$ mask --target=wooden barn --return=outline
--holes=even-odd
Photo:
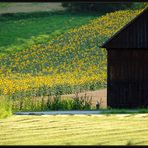
[[[106,42],[102,45],[102,48],[106,48],[107,52],[107,67],[108,65],[107,76],[108,76],[107,81],[108,85],[107,86],[107,106],[113,108],[133,108],[148,107],[148,8],[146,8],[143,12],[136,17],[129,23],[126,25]]]

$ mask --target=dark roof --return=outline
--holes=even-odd
[[[147,7],[138,15],[131,21],[122,28],[109,39],[100,47],[103,48],[107,48],[105,49],[111,48],[115,48],[113,49],[120,48],[148,48],[148,7]]]

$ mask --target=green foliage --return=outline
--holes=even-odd
[[[73,99],[72,110],[90,110],[91,108],[92,103],[91,105],[92,102],[92,96],[90,99],[86,94],[83,96],[79,97],[77,92],[76,95]]]
[[[52,108],[50,109],[55,110],[61,110],[62,108],[62,104],[61,97],[60,96],[56,96],[53,98],[54,100],[52,103]]]
[[[61,96],[55,96],[51,97],[48,97],[47,104],[47,109],[50,110],[68,110],[69,108],[68,103],[69,105],[70,100],[61,100]]]
[[[133,114],[144,113],[148,113],[148,108],[141,108],[133,109],[129,109],[121,108],[123,109],[119,108],[121,109],[115,108],[107,107],[107,109],[102,109],[100,110],[102,114]]]
[[[12,108],[13,112],[20,111],[40,111],[57,110],[90,110],[92,106],[91,107],[92,99],[85,95],[85,96],[80,97],[77,95],[73,98],[61,99],[61,96],[59,95],[55,95],[57,96],[50,96],[34,97],[16,98],[12,100]]]
[[[33,97],[24,97],[26,98],[13,99],[12,102],[12,108],[13,112],[20,111],[46,111],[47,109],[47,105],[45,100],[44,97],[37,98]]]
[[[0,3],[0,8],[3,8],[8,6],[10,4],[6,2],[2,2],[4,3]]]
[[[138,111],[138,113],[148,113],[148,108],[139,108]]]
[[[11,115],[12,114],[11,109],[11,102],[6,96],[4,97],[5,96],[0,96],[0,119],[3,118],[5,118]]]
[[[33,96],[38,97],[49,96],[53,95],[54,96],[67,94],[78,93],[83,92],[87,90],[96,90],[101,89],[106,87],[106,84],[102,83],[102,84],[98,82],[93,82],[95,83],[88,83],[76,85],[67,85],[69,84],[61,85],[56,85],[53,87],[44,86],[34,89],[33,89],[29,91],[19,91],[15,93],[10,94],[9,97],[11,99],[16,99],[24,97],[35,97]]]

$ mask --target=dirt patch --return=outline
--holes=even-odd
[[[5,7],[1,7],[0,10],[0,14],[9,13],[25,12],[29,12],[44,11],[53,11],[60,10],[64,10],[64,9],[61,4],[62,3],[50,2],[48,3],[11,3],[9,4]]]
[[[81,97],[83,97],[84,100],[85,98],[89,100],[89,99],[93,99],[91,100],[92,106],[92,107],[96,108],[96,103],[99,102],[100,106],[100,108],[107,108],[107,89],[100,89],[102,90],[91,91],[87,91],[79,93],[78,94],[79,99]],[[29,97],[29,100],[22,100],[22,102],[19,101],[21,100],[17,100],[13,102],[13,107],[15,108],[19,108],[20,110],[25,107],[26,102],[30,101],[33,102],[34,105],[42,103],[42,101],[46,104],[48,100],[48,99],[52,100],[54,96],[45,96],[39,97],[40,96],[36,97],[32,97],[31,101]],[[65,95],[61,95],[61,98],[62,100],[67,99],[71,99],[76,98],[77,94],[69,94]]]
[[[100,107],[102,108],[106,108],[107,106],[107,89],[101,89],[103,90],[90,91],[86,91],[82,93],[77,94],[80,96],[78,97],[85,96],[85,94],[90,97],[92,97],[92,105],[95,106],[98,100],[100,103]],[[76,94],[69,94],[68,95],[64,95],[60,96],[62,97],[62,99],[68,98],[72,98],[76,96]]]
[[[79,93],[78,94],[79,97],[84,97],[85,95],[89,98],[92,98],[92,106],[96,107],[97,100],[100,104],[100,108],[107,108],[107,89],[100,89],[102,90],[90,91],[86,91]],[[61,99],[70,99],[76,97],[76,94],[69,94],[65,95],[61,95]],[[48,100],[48,96],[44,96],[44,101],[47,101]],[[42,98],[40,97],[37,98],[38,99],[40,100]],[[36,97],[35,99],[36,100]]]

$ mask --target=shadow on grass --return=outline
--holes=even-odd
[[[16,20],[25,19],[35,18],[46,17],[57,15],[72,16],[80,16],[78,17],[82,16],[85,17],[85,16],[89,17],[87,16],[95,16],[93,17],[97,16],[96,17],[104,14],[108,12],[103,11],[105,12],[98,11],[96,12],[73,12],[65,10],[59,10],[57,11],[47,11],[43,12],[45,11],[41,12],[43,11],[33,12],[26,12],[28,13],[24,12],[10,13],[8,13],[0,14],[0,21]]]
[[[105,115],[110,114],[129,114],[133,115],[143,113],[141,114],[146,113],[148,113],[148,108],[143,108],[145,109],[141,108],[143,109],[106,109],[100,110],[101,112],[101,114],[107,114]]]

